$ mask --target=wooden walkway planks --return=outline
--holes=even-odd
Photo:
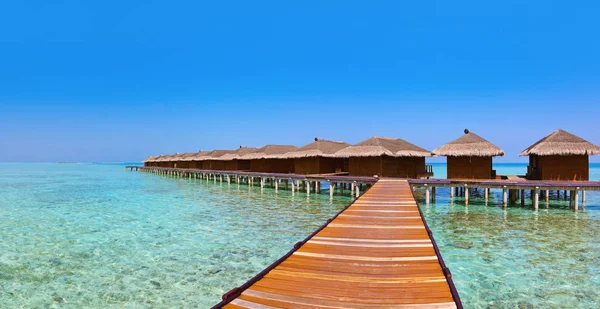
[[[295,251],[282,259],[263,276],[258,276],[239,290],[232,291],[217,308],[416,308],[462,308],[460,300],[426,225],[407,181],[382,179],[369,190]]]

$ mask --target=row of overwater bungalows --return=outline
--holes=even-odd
[[[234,150],[219,150],[170,155],[152,156],[144,160],[144,165],[148,166],[225,171],[246,171],[260,173],[290,173],[308,175],[338,174],[342,175],[411,178],[433,177],[432,167],[425,165],[425,158],[431,156],[447,156],[447,177],[453,179],[494,179],[498,177],[492,167],[492,157],[504,155],[504,151],[490,142],[475,134],[465,130],[465,135],[432,151],[427,150],[399,138],[373,137],[354,145],[340,142],[317,139],[313,142],[300,148],[288,145],[268,145],[261,148],[240,147]],[[600,147],[563,130],[557,130],[523,151],[520,156],[529,156],[527,178],[534,180],[576,180],[583,181],[589,179],[589,156],[600,154]]]

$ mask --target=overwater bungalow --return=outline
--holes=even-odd
[[[193,169],[202,169],[202,161],[201,161],[203,157],[208,155],[211,153],[208,151],[204,151],[200,150],[199,152],[195,153],[191,156],[181,159],[184,161],[188,162],[187,164],[188,168]]]
[[[162,155],[156,160],[157,164],[157,166],[162,167],[170,168],[174,167],[174,159],[177,154],[173,155]]]
[[[192,157],[196,154],[194,153],[183,153],[185,154],[180,154],[175,157],[174,167],[177,168],[190,168],[190,163],[191,161],[186,160],[187,158]]]
[[[353,146],[348,147],[336,152],[333,156],[337,158],[349,158],[349,174],[352,176],[369,176],[411,178],[415,178],[428,177],[433,175],[431,169],[425,165],[425,157],[431,156],[431,152],[413,144],[398,138],[376,137],[372,137]]]
[[[154,166],[154,163],[159,156],[149,156],[149,157],[145,159],[142,161],[145,167],[146,166]]]
[[[293,159],[285,158],[278,158],[278,156],[299,149],[295,146],[287,145],[267,145],[261,148],[260,148],[253,152],[240,157],[241,160],[250,160],[250,171],[254,172],[273,173],[295,173],[295,164]]]
[[[254,148],[242,146],[234,151],[234,152],[226,154],[222,156],[215,159],[216,160],[224,162],[224,170],[235,171],[249,171],[251,167],[251,161],[247,160],[241,159],[244,155],[256,152],[259,148]]]
[[[559,129],[546,136],[520,153],[520,156],[529,156],[529,164],[526,177],[531,180],[568,180],[585,181],[589,180],[589,155],[600,155],[600,147],[566,131]]]
[[[331,141],[315,138],[315,141],[302,147],[295,151],[289,152],[277,157],[284,159],[294,159],[295,171],[296,174],[327,174],[348,172],[348,158],[337,158],[333,157],[336,152],[352,145],[344,142]]]
[[[229,154],[235,152],[235,150],[214,150],[207,155],[198,159],[202,162],[202,169],[209,170],[225,170],[225,161],[220,160],[218,159],[224,155]]]
[[[495,145],[474,133],[464,130],[465,134],[459,138],[433,150],[433,155],[438,156],[447,156],[447,178],[454,179],[496,179],[496,173],[492,166],[492,158],[496,156],[504,156],[504,151]]]

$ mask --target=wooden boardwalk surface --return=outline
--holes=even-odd
[[[232,290],[216,308],[258,308],[262,309],[277,308],[463,308],[450,276],[429,233],[407,181],[382,179],[363,195],[325,226],[299,245],[296,251],[291,252],[239,289]]]

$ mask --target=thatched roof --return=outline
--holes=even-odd
[[[332,156],[338,151],[345,148],[351,146],[350,144],[343,142],[323,140],[324,139],[315,139],[315,141],[302,147],[295,151],[290,152],[283,154],[277,155],[278,158],[282,158],[286,159],[291,158],[322,157]]]
[[[288,145],[267,145],[258,149],[254,152],[243,155],[238,159],[249,160],[256,159],[275,158],[279,155],[294,151],[298,149],[296,146]]]
[[[354,157],[373,157],[385,155],[395,157],[426,157],[431,156],[431,152],[413,144],[398,138],[377,137],[373,137],[355,145],[343,149],[335,153],[332,157],[339,157],[343,158]]]
[[[214,159],[214,160],[223,161],[229,161],[238,159],[247,154],[253,153],[257,151],[258,149],[259,148],[244,147],[240,147],[234,151]]]
[[[179,154],[179,153],[175,155],[169,158],[171,159],[168,160],[173,161],[185,161],[185,159],[191,157],[195,155],[195,153],[187,153]]]
[[[155,162],[155,160],[160,156],[149,156],[149,157],[145,159],[142,161],[143,163],[148,162]]]
[[[174,161],[175,157],[179,155],[178,153],[176,154],[168,155],[164,155],[160,156],[157,160],[157,162],[169,162]]]
[[[600,147],[597,146],[577,136],[560,129],[551,133],[520,153],[520,156],[537,155],[541,156],[558,155],[596,155],[600,154]]]
[[[195,153],[191,156],[183,159],[183,161],[197,161],[201,159],[201,158],[210,154],[210,152],[208,151],[202,151],[202,150],[196,153]]]
[[[439,156],[466,157],[464,156],[473,157],[486,157],[503,156],[505,151],[474,133],[465,130],[465,134],[459,138],[442,146],[439,147],[432,151],[434,155]]]
[[[207,155],[196,158],[195,161],[215,160],[224,155],[229,154],[235,152],[235,150],[213,150]]]

